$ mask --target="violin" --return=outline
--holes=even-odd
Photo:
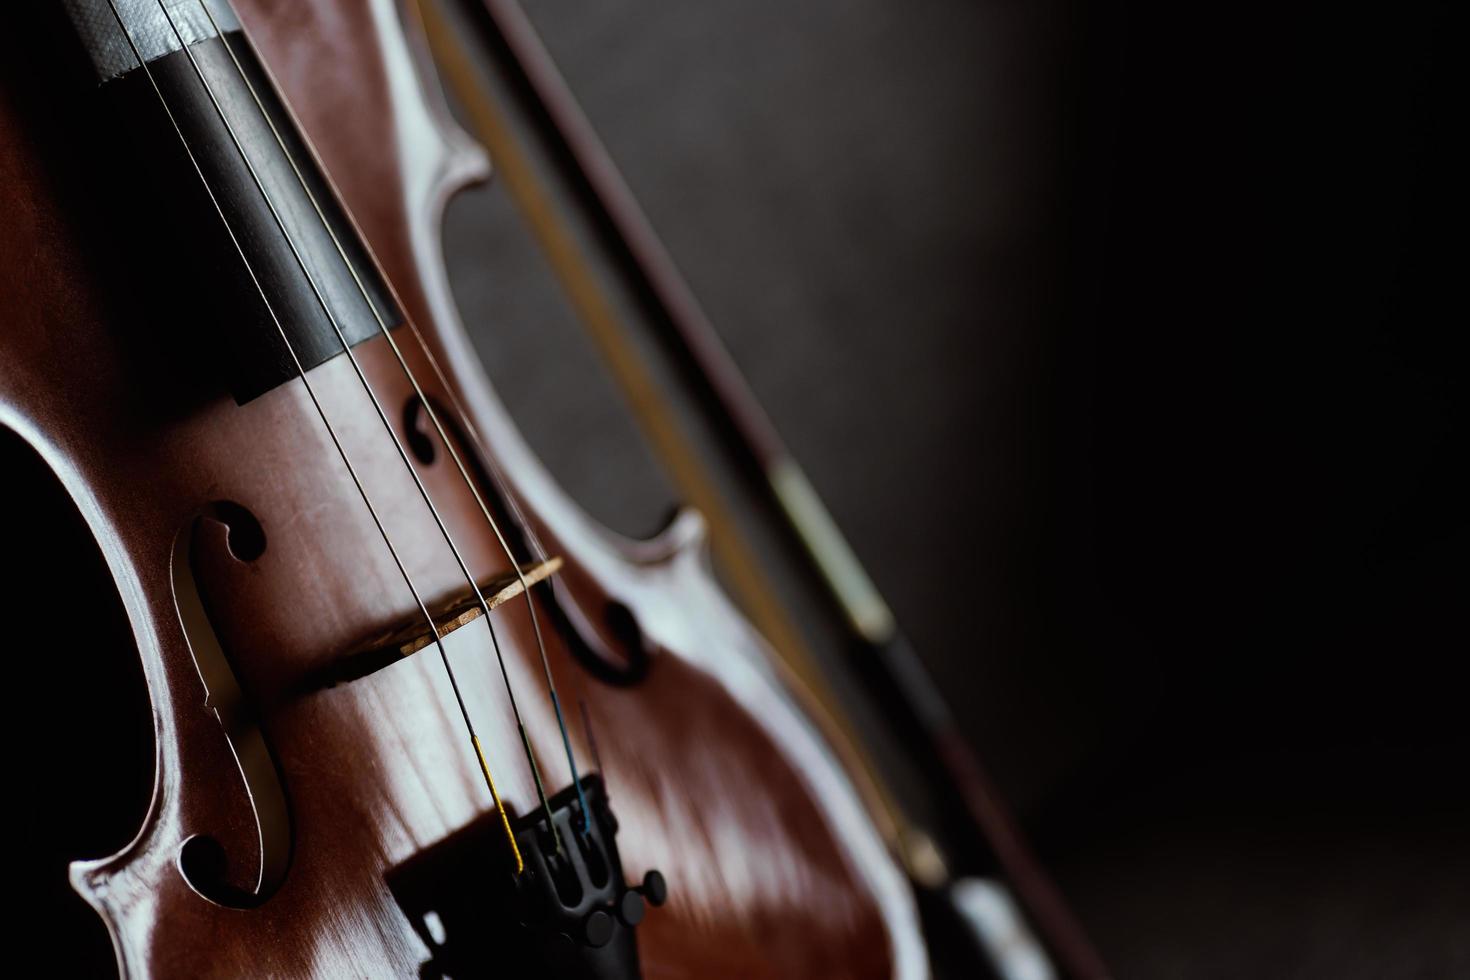
[[[152,716],[156,777],[143,825],[117,854],[73,863],[69,882],[104,921],[123,976],[547,976],[581,978],[924,977],[929,962],[913,896],[837,734],[819,724],[760,636],[717,587],[707,566],[701,517],[686,510],[650,541],[625,540],[592,522],[538,464],[490,387],[459,323],[440,253],[439,217],[451,194],[488,174],[485,155],[457,128],[425,71],[415,25],[392,0],[70,0],[7,11],[0,96],[0,423],[52,473],[97,546],[136,647]]]

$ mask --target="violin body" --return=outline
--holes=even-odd
[[[237,0],[233,6],[412,329],[394,329],[408,373],[383,335],[353,347],[365,386],[347,356],[330,357],[298,378],[240,402],[206,369],[212,355],[180,350],[218,324],[209,281],[181,286],[177,252],[128,256],[124,283],[114,267],[149,228],[99,219],[95,199],[116,189],[88,175],[107,167],[70,111],[106,97],[94,79],[75,80],[79,60],[27,54],[18,29],[0,43],[7,65],[0,97],[0,424],[26,441],[55,473],[100,545],[138,648],[85,651],[89,657],[140,657],[153,709],[157,782],[144,826],[121,853],[73,865],[72,884],[105,920],[126,976],[457,976],[541,957],[515,948],[515,927],[487,929],[448,907],[504,876],[505,841],[435,644],[359,670],[338,669],[413,620],[419,607],[396,562],[431,608],[466,588],[438,521],[477,581],[508,581],[516,572],[475,498],[478,488],[517,541],[536,540],[560,564],[531,591],[575,756],[605,791],[627,882],[661,870],[669,896],[635,928],[644,977],[922,977],[928,970],[910,892],[831,742],[803,711],[761,639],[719,591],[708,570],[698,515],[685,511],[652,541],[627,541],[592,523],[537,463],[490,389],[458,321],[439,252],[439,214],[454,191],[489,174],[483,154],[454,127],[419,59],[414,21],[390,0]],[[490,614],[507,673],[502,677],[482,615],[441,640],[509,816],[532,818],[541,806],[505,687],[515,692],[527,740],[553,796],[573,784],[527,601],[513,595]],[[420,406],[437,406],[472,478],[464,479]],[[127,213],[163,212],[200,199],[183,192]],[[373,503],[370,512],[342,460],[344,452]],[[443,894],[436,928],[421,914]],[[65,18],[36,16],[38,31]]]

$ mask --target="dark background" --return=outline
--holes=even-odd
[[[1465,555],[1459,230],[1447,5],[1254,11],[1139,4],[727,0],[700,3],[538,0],[526,10],[737,360],[836,514],[1118,976],[1450,976],[1470,971],[1470,886],[1463,694]],[[446,234],[456,291],[494,382],[553,471],[594,514],[627,533],[647,533],[674,499],[508,203],[494,188],[470,193],[451,209]],[[797,611],[818,617],[776,539],[751,529]],[[759,515],[734,479],[728,491],[751,522]]]

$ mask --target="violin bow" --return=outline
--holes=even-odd
[[[603,235],[620,270],[645,300],[660,339],[673,355],[736,462],[752,476],[836,607],[854,641],[851,665],[905,747],[940,793],[948,823],[972,825],[988,844],[991,856],[1064,974],[1080,978],[1106,978],[1106,966],[1042,867],[892,612],[748,384],[586,117],[526,15],[514,0],[463,0],[463,15],[480,27],[487,42],[511,75],[537,133],[560,163]],[[517,144],[516,138],[437,0],[416,0],[431,55],[497,167],[498,175],[525,217],[591,337],[631,405],[637,422],[683,496],[707,516],[713,552],[741,601],[812,698],[824,723],[846,730],[850,746],[858,747],[802,638],[766,582],[712,480],[676,425],[629,338]],[[884,833],[916,882],[934,890],[948,885],[951,872],[929,835],[908,818],[884,786],[874,763],[859,751],[865,794],[887,820]]]

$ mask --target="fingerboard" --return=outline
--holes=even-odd
[[[172,241],[162,243],[159,265],[167,276],[205,277],[190,286],[220,300],[197,312],[196,340],[215,353],[208,359],[236,401],[243,404],[402,322],[390,292],[225,0],[130,0],[63,0],[94,67],[119,134],[112,144],[139,157],[129,194],[137,199],[136,227],[151,234],[172,226]]]

